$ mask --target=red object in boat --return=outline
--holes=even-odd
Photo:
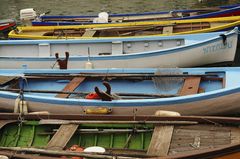
[[[3,19],[5,20],[0,20],[0,31],[10,30],[11,26],[12,28],[16,26],[16,22],[12,19]]]
[[[73,145],[67,150],[70,151],[79,152],[83,152],[84,148],[81,147],[77,145]],[[83,159],[83,157],[71,157],[71,159]],[[69,158],[65,156],[62,156],[60,158],[65,159]]]
[[[100,98],[97,93],[90,93],[84,98],[87,99],[100,99]]]

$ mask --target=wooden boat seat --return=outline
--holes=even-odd
[[[167,26],[163,27],[163,34],[168,34],[173,33],[173,26]]]
[[[170,146],[173,132],[174,128],[174,126],[172,125],[169,125],[165,126],[155,126],[154,130],[147,153],[148,155],[159,156],[167,156]]]
[[[197,94],[199,90],[199,86],[201,81],[201,77],[188,77],[187,79],[186,77],[182,88],[179,93],[180,96],[188,95]]]
[[[96,30],[86,30],[82,36],[83,37],[93,37],[96,32]]]
[[[63,91],[67,91],[71,92],[75,90],[84,80],[86,78],[82,77],[77,77],[73,78],[64,88]],[[56,96],[56,97],[61,98],[67,98],[71,95],[69,94],[59,94],[57,95]]]
[[[9,82],[10,82],[18,77],[8,76],[1,76],[0,79],[0,85],[4,85],[8,83]]]
[[[56,150],[63,150],[66,145],[68,142],[72,137],[76,131],[79,125],[75,124],[67,124],[65,125],[61,125],[60,127],[55,134],[48,143],[46,147],[47,149]]]

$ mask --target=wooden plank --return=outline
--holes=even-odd
[[[86,30],[82,36],[83,37],[93,37],[96,32],[96,30]]]
[[[165,26],[167,27],[163,27],[163,34],[168,34],[173,33],[173,26]]]
[[[172,135],[173,134],[174,126],[156,126],[153,133],[150,143],[147,153],[149,155],[163,156],[167,156],[170,147]]]
[[[68,124],[142,124],[144,122],[146,124],[162,124],[167,125],[165,124],[172,125],[187,125],[198,124],[198,122],[190,121],[128,121],[122,120],[124,121],[116,120],[97,120],[68,120],[50,119],[43,119],[39,121],[39,124],[61,124],[59,125]]]
[[[201,80],[201,77],[189,77],[185,78],[185,79],[182,89],[180,91],[179,95],[181,96],[188,95],[197,94],[199,89],[199,85]]]
[[[67,91],[71,92],[75,90],[80,84],[81,83],[83,82],[85,78],[83,77],[74,77],[65,87],[62,91]],[[61,98],[66,98],[70,96],[70,94],[59,94],[57,95],[56,96],[56,97]]]
[[[17,79],[17,77],[11,76],[1,76],[0,79],[0,85],[3,85],[15,79]]]
[[[69,124],[65,125],[61,125],[57,132],[55,134],[51,139],[47,145],[46,149],[57,150],[62,150],[66,145],[76,131],[78,127],[78,125],[76,124]]]
[[[8,124],[17,122],[17,120],[0,120],[0,129],[1,129],[6,125]]]
[[[240,152],[234,152],[229,154],[223,155],[222,155],[219,157],[213,158],[216,159],[236,159],[240,158]]]
[[[231,128],[231,144],[238,144],[240,140],[240,128]]]

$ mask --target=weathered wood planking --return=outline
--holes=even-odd
[[[173,26],[165,26],[167,27],[163,27],[163,34],[172,34],[173,32]]]
[[[55,134],[51,139],[47,145],[46,149],[57,150],[62,150],[66,145],[76,131],[78,127],[78,125],[76,124],[69,124],[65,125],[61,125],[57,132]]]
[[[213,159],[239,159],[240,157],[240,152],[234,152],[236,153],[226,154],[228,155],[223,155],[220,157],[216,157]]]
[[[96,32],[96,30],[86,30],[82,36],[83,37],[93,37]]]
[[[169,149],[171,142],[172,135],[174,128],[174,126],[155,126],[154,130],[150,143],[147,153],[149,155],[163,156],[167,156],[168,154]]]
[[[185,78],[185,79],[182,89],[180,91],[179,95],[182,96],[196,94],[198,93],[200,81],[201,81],[201,77],[189,77]]]
[[[236,144],[240,142],[240,128],[231,128],[231,144]]]
[[[0,85],[3,85],[15,79],[17,79],[17,77],[9,76],[1,76],[0,79]]]
[[[80,84],[81,83],[83,82],[85,78],[83,77],[74,77],[65,87],[63,90],[64,91],[70,91],[70,92],[75,90]],[[64,98],[66,98],[70,96],[70,94],[59,94],[55,97]]]
[[[184,153],[199,150],[206,150],[210,148],[216,148],[220,147],[224,145],[228,145],[236,143],[239,143],[240,136],[240,132],[239,128],[233,128],[224,126],[220,126],[212,125],[213,126],[205,125],[192,125],[188,126],[175,126],[175,128],[173,132],[171,146],[170,144],[169,154],[172,154],[184,152]]]

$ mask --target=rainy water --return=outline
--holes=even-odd
[[[19,10],[26,8],[33,8],[39,13],[43,13],[51,10],[50,15],[95,15],[101,11],[105,11],[111,13],[131,13],[150,12],[168,10],[185,9],[189,9],[206,7],[210,7],[222,5],[229,5],[233,4],[240,3],[240,0],[0,0],[0,19],[5,19],[10,18],[19,19]]]

